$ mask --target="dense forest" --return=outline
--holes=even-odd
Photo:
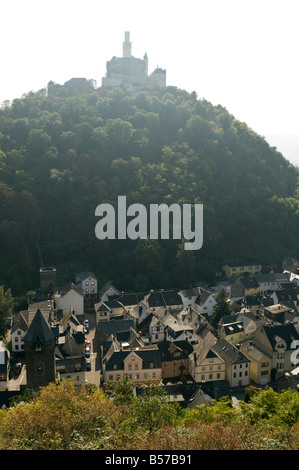
[[[0,114],[0,284],[12,288],[13,293],[18,294],[38,286],[38,271],[40,266],[54,266],[65,274],[87,269],[93,271],[103,283],[110,279],[121,289],[139,292],[157,288],[184,288],[200,280],[211,281],[225,260],[256,261],[280,264],[284,256],[298,254],[299,205],[298,170],[260,136],[220,105],[216,106],[192,93],[172,87],[128,93],[119,88],[111,90],[96,88],[91,80],[70,81],[63,85],[50,82],[45,89],[27,94],[11,102],[3,103]],[[119,194],[127,196],[127,204],[140,203],[146,206],[153,203],[204,204],[204,246],[198,251],[185,251],[179,240],[98,240],[95,235],[95,208],[102,203],[110,203],[116,207]]]

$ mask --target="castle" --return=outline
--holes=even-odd
[[[123,57],[118,57],[114,56],[111,60],[106,63],[106,76],[102,78],[102,86],[108,88],[119,87],[123,87],[126,91],[130,91],[134,92],[145,88],[156,87],[166,87],[166,71],[158,67],[148,76],[148,57],[145,52],[143,59],[133,57],[131,52],[132,48],[132,44],[130,41],[130,32],[126,31],[125,34],[125,40],[123,43]]]

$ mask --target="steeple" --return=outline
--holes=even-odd
[[[55,382],[56,375],[55,360],[55,351],[56,341],[55,336],[40,310],[38,309],[24,338],[25,353],[27,386],[32,389],[36,389],[47,385],[51,382]]]
[[[130,32],[126,31],[125,32],[125,40],[123,43],[123,58],[132,57],[131,52],[132,43],[130,41]]]

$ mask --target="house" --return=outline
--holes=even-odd
[[[250,360],[234,345],[228,341],[224,338],[218,341],[212,348],[226,363],[226,370],[225,379],[228,380],[231,387],[242,387],[250,385]]]
[[[271,294],[271,298],[273,299],[274,304],[277,304],[282,303],[283,305],[288,307],[292,309],[296,312],[298,312],[299,298],[299,288],[297,287],[288,288],[286,287],[281,287]]]
[[[101,321],[110,321],[112,315],[112,311],[110,307],[107,306],[105,302],[100,302],[96,304],[95,303],[94,309],[95,307],[96,320],[96,324]]]
[[[89,298],[96,299],[98,294],[98,282],[96,277],[93,273],[89,272],[81,272],[76,275],[76,285],[84,292],[84,296],[87,300]]]
[[[285,273],[262,273],[258,275],[257,274],[256,279],[259,285],[259,290],[262,294],[267,292],[268,291],[275,291],[283,284],[289,282],[289,276]]]
[[[109,296],[110,300],[117,300],[123,307],[127,313],[132,313],[139,303],[138,296],[136,293],[122,293],[121,295],[117,295]]]
[[[296,257],[292,256],[285,258],[282,263],[282,269],[296,274],[299,267],[299,261]]]
[[[85,338],[83,326],[76,316],[71,311],[63,316],[55,326],[56,336],[55,361],[56,373],[56,377],[61,380],[64,379],[71,380],[76,388],[82,388],[85,384]]]
[[[214,334],[213,335],[214,330],[212,326],[206,317],[200,314],[195,310],[191,308],[184,309],[178,314],[177,319],[183,323],[192,327],[194,332],[196,336],[204,340],[207,344],[212,345],[216,343],[217,339]]]
[[[153,345],[153,343],[158,343],[164,340],[165,334],[164,332],[165,328],[163,323],[154,315],[152,315],[151,320],[149,326],[149,333],[150,341]]]
[[[250,296],[255,295],[259,293],[259,285],[255,277],[237,277],[237,278],[233,283],[231,287],[231,299],[240,299],[246,296]]]
[[[293,369],[293,354],[299,342],[299,336],[294,325],[290,323],[291,324],[275,325],[263,325],[255,331],[254,340],[255,345],[259,347],[259,349],[263,351],[271,357],[272,361],[271,367],[275,371],[277,376],[281,375]]]
[[[166,318],[162,319],[165,326],[165,333],[166,331],[165,339],[172,342],[175,341],[187,341],[191,344],[198,344],[198,336],[194,332],[194,328],[190,325],[189,325],[177,320],[176,318],[169,314]]]
[[[250,310],[244,308],[242,309],[241,309],[238,315],[238,320],[242,322],[243,327],[245,336],[245,339],[250,338],[251,338],[261,322],[257,316],[256,318],[256,314]]]
[[[151,292],[144,297],[143,302],[150,308],[154,310],[158,308],[164,307],[170,311],[173,310],[179,310],[183,308],[183,302],[181,296],[172,290],[168,291],[161,290],[163,291],[155,291]]]
[[[220,322],[218,330],[220,340],[224,338],[231,343],[235,345],[242,343],[245,339],[245,334],[243,324],[240,320],[239,320],[227,323]]]
[[[197,312],[201,314],[205,314],[211,317],[213,313],[213,309],[216,303],[216,300],[214,295],[210,292],[205,289],[201,288],[200,287],[200,292],[196,299],[194,303],[194,308]]]
[[[73,283],[57,288],[54,294],[54,300],[57,311],[61,311],[61,315],[65,315],[71,310],[78,316],[84,315],[84,291]]]
[[[50,299],[46,301],[30,303],[27,310],[23,310],[13,315],[11,321],[11,338],[12,352],[19,353],[24,352],[24,337],[38,309],[42,312],[47,322],[53,321],[54,313],[53,303]]]
[[[178,295],[180,295],[182,300],[184,310],[186,308],[194,307],[194,304],[197,298],[200,293],[200,287],[192,287],[194,288],[185,289],[178,292]]]
[[[250,378],[255,384],[260,385],[265,385],[271,382],[272,378],[271,376],[272,364],[272,357],[270,353],[265,351],[255,344],[255,342],[251,340],[247,340],[242,344],[240,346],[240,350],[250,361]]]
[[[201,382],[216,381],[225,380],[226,368],[226,364],[224,360],[213,349],[213,347],[209,347],[208,345],[201,341],[195,348],[193,352],[189,356],[189,372],[194,381],[198,383]]]
[[[275,324],[282,324],[293,321],[292,322],[296,321],[297,317],[299,319],[294,313],[295,312],[291,308],[286,306],[279,303],[264,308],[264,317],[268,320],[269,320]]]
[[[109,297],[117,295],[121,295],[120,291],[109,281],[100,289],[98,293],[98,297],[100,301],[105,301],[109,300]]]
[[[27,331],[29,326],[29,322],[28,318],[29,314],[28,310],[24,310],[26,311],[21,311],[15,314],[13,314],[11,324],[11,339],[12,351],[17,353],[24,352],[24,343],[23,339]]]
[[[135,326],[134,320],[130,319],[126,320],[127,319],[111,319],[113,320],[100,322],[97,325],[98,337],[100,345],[104,342],[107,341],[117,334],[125,332],[129,332],[136,327]]]
[[[150,381],[156,384],[160,383],[162,374],[161,371],[161,362],[159,350],[156,345],[143,347],[134,349],[127,348],[115,349],[115,345],[113,344],[103,360],[103,377],[104,383],[111,381],[123,380],[124,376],[127,376],[136,386],[144,384]]]
[[[9,356],[8,351],[5,346],[3,342],[4,341],[0,341],[0,391],[2,388],[2,384],[4,389],[6,389],[7,385],[8,376]]]
[[[162,372],[162,379],[176,378],[180,378],[185,377],[189,375],[189,356],[193,350],[192,345],[186,341],[177,341],[175,342],[163,341],[157,344],[160,352]]]
[[[231,263],[226,263],[222,268],[224,272],[227,279],[231,278],[233,276],[242,277],[245,275],[247,275],[251,277],[261,273],[262,269],[262,265],[260,263],[256,262],[245,263],[229,262]]]

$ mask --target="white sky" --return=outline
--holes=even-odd
[[[299,0],[153,0],[149,1],[135,0],[0,0],[0,44],[1,50],[0,103],[19,97],[31,90],[36,91],[45,87],[50,80],[61,84],[73,77],[83,77],[96,80],[99,87],[106,70],[106,61],[111,59],[113,55],[122,56],[122,45],[125,30],[131,31],[132,55],[142,58],[146,51],[149,58],[149,73],[158,65],[167,70],[167,84],[191,91],[195,90],[200,98],[205,98],[215,105],[221,104],[238,119],[247,123],[254,131],[263,136],[285,135],[299,136],[298,120],[299,114],[299,64],[298,57],[299,35]]]

